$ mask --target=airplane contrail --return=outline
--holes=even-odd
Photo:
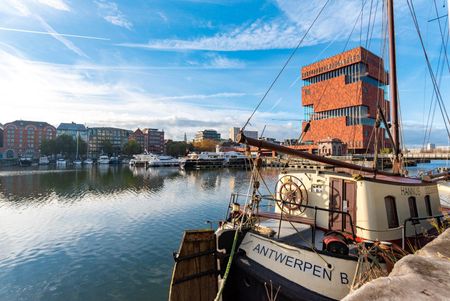
[[[111,39],[107,38],[97,37],[91,36],[77,35],[71,34],[55,33],[51,33],[42,31],[38,31],[22,29],[9,28],[5,27],[0,27],[0,30],[7,31],[17,32],[28,33],[45,35],[49,35],[53,36],[57,35],[67,37],[80,38],[84,39],[99,40],[104,40],[108,41]]]

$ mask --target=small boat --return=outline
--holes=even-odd
[[[67,164],[66,160],[63,158],[61,158],[56,161],[56,165],[60,167],[66,166]]]
[[[101,155],[98,159],[98,161],[97,159],[98,164],[109,164],[110,162],[110,161],[109,157],[105,155]]]
[[[73,164],[76,166],[81,166],[82,165],[82,161],[79,159],[77,159],[73,161]]]
[[[113,157],[110,157],[109,162],[109,164],[119,164],[120,162],[119,157],[115,156],[111,156]]]
[[[223,153],[211,152],[201,152],[200,154],[194,153],[189,154],[188,157],[180,161],[180,167],[183,169],[198,169],[217,168],[221,168],[225,166],[225,158]]]
[[[49,164],[49,160],[47,156],[41,156],[39,159],[39,165],[47,165]]]
[[[23,167],[31,166],[32,164],[32,157],[20,157],[19,160],[19,165]]]
[[[93,160],[88,158],[89,159],[84,160],[83,163],[83,164],[87,165],[91,165],[95,162]]]

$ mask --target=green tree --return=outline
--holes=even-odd
[[[112,143],[108,140],[104,140],[101,144],[101,151],[105,154],[109,156],[111,156],[113,154],[114,150]]]
[[[57,137],[55,142],[56,144],[56,152],[63,155],[65,157],[74,157],[76,153],[76,142],[71,136],[64,134]]]
[[[47,156],[52,155],[57,153],[56,146],[56,140],[54,139],[50,140],[46,140],[44,139],[41,144],[40,149],[41,154]]]
[[[192,144],[188,143],[184,141],[176,141],[168,140],[165,145],[166,147],[166,154],[167,154],[174,157],[185,156],[186,152],[191,151],[194,149]]]
[[[220,143],[219,142],[215,140],[207,139],[202,140],[204,141],[198,142],[194,142],[194,144],[193,145],[195,150],[200,151],[215,151],[216,145]]]
[[[142,147],[135,141],[137,140],[130,140],[124,145],[123,149],[123,153],[129,156],[136,154],[138,154],[142,152]]]

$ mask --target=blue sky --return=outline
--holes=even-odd
[[[113,1],[105,0],[1,0],[0,5],[0,122],[4,123],[17,119],[44,120],[56,126],[61,122],[73,121],[91,126],[113,126],[134,129],[138,127],[153,127],[165,129],[167,138],[182,139],[185,131],[190,139],[198,129],[215,128],[226,138],[229,127],[243,124],[325,1],[264,0],[160,0]],[[300,129],[299,121],[303,116],[300,94],[302,83],[299,76],[301,66],[342,51],[359,14],[363,0],[331,0],[323,13],[251,122],[249,129],[260,130],[266,125],[266,135],[281,138],[298,137]],[[399,84],[405,143],[409,145],[422,144],[432,89],[418,39],[406,5],[406,0],[398,0],[396,13]],[[438,22],[426,22],[437,14],[431,0],[414,0],[429,55],[435,68],[441,45]],[[381,54],[381,0],[366,0],[362,25],[358,22],[346,48],[350,49],[366,42],[370,5],[378,5],[373,35],[368,48],[377,54]],[[448,144],[441,114],[436,110],[431,141],[440,144]],[[442,80],[442,94],[448,108],[450,93],[449,70],[444,69]],[[437,0],[439,15],[448,13],[443,0]],[[447,19],[443,18],[441,24],[447,32]]]

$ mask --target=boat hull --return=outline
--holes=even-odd
[[[244,255],[238,255],[231,269],[230,277],[225,288],[223,298],[224,301],[240,300],[245,301],[250,301],[269,300],[267,294],[276,295],[279,287],[278,294],[276,300],[281,301],[293,300],[306,301],[314,300],[321,301],[335,300],[308,289],[285,278],[277,274],[258,263],[248,258]]]
[[[269,292],[273,289],[273,296],[280,287],[278,300],[339,300],[348,294],[357,266],[357,257],[340,255],[317,251],[305,247],[288,245],[271,238],[264,237],[249,231],[240,244],[232,270],[233,274],[229,277],[230,282],[227,287],[226,300],[263,300],[267,299],[266,287]],[[272,288],[269,287],[272,281]]]
[[[201,159],[195,160],[187,159],[181,163],[181,167],[185,169],[199,169],[216,168],[220,168],[224,167],[224,159]]]

